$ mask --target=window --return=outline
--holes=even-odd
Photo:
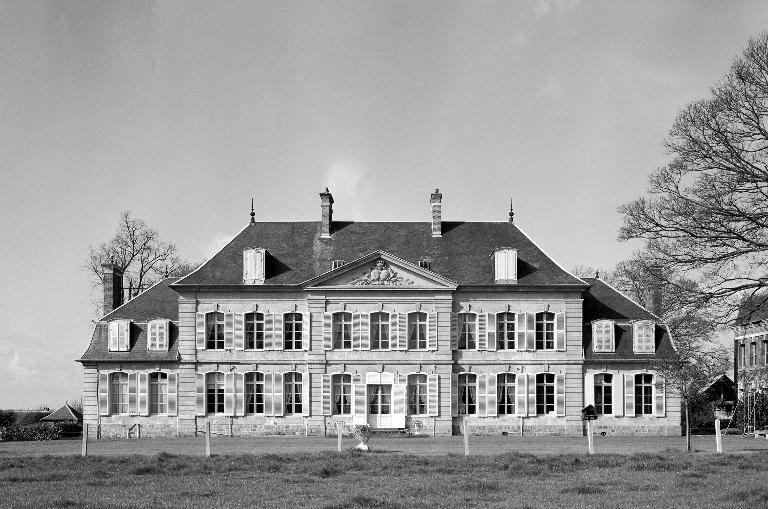
[[[391,413],[391,385],[368,385],[369,409],[369,413],[372,415],[386,415]]]
[[[536,375],[536,415],[545,415],[555,411],[555,375],[551,373],[541,373]]]
[[[168,387],[168,376],[166,373],[157,372],[149,374],[149,414],[167,414]]]
[[[653,375],[649,374],[637,374],[635,377],[635,415],[652,415],[653,411]]]
[[[516,383],[516,375],[512,373],[504,373],[497,376],[497,389],[498,415],[514,415],[516,411],[515,403]]]
[[[264,248],[250,248],[243,251],[243,280],[244,284],[264,284],[265,276],[265,263],[266,253]]]
[[[593,352],[614,352],[614,325],[612,321],[599,321],[592,324],[593,339]]]
[[[611,374],[603,373],[594,375],[594,404],[597,415],[609,415],[613,414],[612,401],[613,375]]]
[[[302,373],[290,372],[285,374],[284,379],[284,387],[285,409],[285,414],[298,414],[302,413]]]
[[[332,323],[333,345],[333,349],[352,349],[352,317],[351,313],[345,312],[338,312],[332,314]]]
[[[130,321],[123,320],[110,321],[108,327],[108,347],[109,351],[128,351],[130,348]]]
[[[245,374],[245,412],[248,414],[262,414],[265,412],[264,397],[264,374],[259,372],[250,372]]]
[[[343,266],[344,264],[344,260],[333,260],[331,269],[334,270]]]
[[[653,322],[647,321],[643,321],[634,323],[634,348],[635,352],[648,353],[653,353],[655,349],[654,330],[655,326]]]
[[[408,314],[408,321],[407,326],[408,332],[408,349],[413,350],[423,350],[427,348],[427,314],[422,312],[418,312]]]
[[[148,350],[168,350],[168,320],[155,320],[148,323],[148,330],[147,334],[148,338],[147,346]]]
[[[206,348],[210,350],[224,350],[224,313],[217,312],[206,313]]]
[[[428,270],[432,269],[431,268],[431,261],[426,259],[422,259],[418,261],[418,267]]]
[[[458,375],[458,413],[461,415],[473,415],[477,413],[476,401],[477,377],[475,374],[463,373]]]
[[[408,376],[408,413],[412,415],[420,415],[427,414],[427,393],[428,387],[426,374],[412,374]]]
[[[110,387],[109,391],[110,413],[115,414],[128,414],[128,373],[117,372],[110,375]]]
[[[495,251],[494,261],[495,269],[495,283],[515,283],[517,278],[516,272],[517,264],[517,252],[515,249],[507,248],[500,248]]]
[[[387,350],[390,348],[389,337],[389,313],[378,312],[370,314],[370,348],[373,350]]]
[[[744,343],[739,344],[739,366],[741,367],[745,367],[746,352],[746,348]]]
[[[499,313],[497,316],[497,348],[500,349],[514,350],[516,348],[515,339],[515,313]]]
[[[206,410],[208,414],[224,413],[224,374],[219,372],[211,372],[206,375]]]
[[[459,349],[477,349],[476,341],[477,322],[475,313],[460,313],[458,316],[458,333],[459,331],[458,346]]]
[[[756,343],[753,341],[750,345],[750,350],[751,366],[757,366],[757,354]]]
[[[338,415],[351,414],[352,389],[351,382],[351,375],[347,374],[336,374],[332,376],[332,390],[333,414]]]
[[[245,326],[245,349],[264,349],[264,315],[261,313],[254,313],[246,313],[244,318]]]
[[[288,313],[284,315],[284,350],[302,350],[302,338],[303,316],[301,313]]]
[[[538,350],[554,350],[555,346],[555,317],[554,313],[544,312],[535,314],[535,348]]]

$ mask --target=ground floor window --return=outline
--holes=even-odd
[[[653,374],[637,374],[635,377],[635,415],[653,415]]]
[[[128,414],[128,377],[127,373],[117,372],[110,375],[109,395],[110,407],[110,413],[115,414]]]
[[[302,373],[290,372],[285,374],[284,379],[284,387],[285,409],[285,414],[298,414],[302,413]]]
[[[251,372],[245,374],[245,410],[247,414],[262,414],[265,412],[264,401],[264,374],[259,372]]]
[[[408,413],[412,415],[418,415],[427,414],[427,390],[428,392],[427,378],[427,374],[413,374],[408,376]]]
[[[332,390],[333,414],[338,415],[351,414],[352,387],[351,384],[351,375],[347,374],[336,374],[332,376]]]
[[[163,414],[167,413],[168,383],[168,376],[166,373],[157,372],[149,374],[149,414]]]
[[[597,415],[609,415],[613,414],[612,403],[613,375],[611,374],[603,373],[594,375],[594,404]]]
[[[477,377],[475,374],[463,373],[458,375],[458,413],[461,415],[473,415],[477,413]]]
[[[373,415],[385,415],[391,413],[391,385],[368,385],[369,413]]]
[[[223,413],[224,411],[224,374],[219,372],[214,372],[206,374],[206,410],[208,414]]]
[[[516,411],[515,403],[516,383],[516,376],[512,373],[504,373],[498,375],[497,382],[497,396],[498,406],[497,410],[499,415],[514,415]]]
[[[536,375],[536,415],[544,415],[555,411],[555,375],[551,373],[541,373]]]

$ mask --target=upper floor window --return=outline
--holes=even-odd
[[[110,375],[109,393],[110,409],[111,414],[128,414],[128,373],[116,372]]]
[[[500,349],[514,350],[516,348],[515,337],[515,322],[516,318],[514,313],[498,313],[496,318],[497,324],[497,348]]]
[[[614,325],[612,321],[605,320],[592,323],[593,347],[593,352],[614,352]]]
[[[555,350],[555,314],[548,312],[542,312],[535,315],[535,348],[538,350]]]
[[[165,373],[159,372],[149,373],[149,414],[167,414],[168,389],[168,375]]]
[[[284,375],[284,388],[285,410],[286,414],[302,414],[302,374],[295,372],[289,372]]]
[[[245,410],[246,414],[261,414],[265,413],[264,394],[265,390],[264,385],[264,374],[260,372],[250,372],[245,374]]]
[[[224,392],[225,388],[224,373],[217,372],[206,373],[206,410],[208,414],[224,413]]]
[[[555,411],[555,375],[552,373],[540,373],[536,375],[536,415],[545,415]]]
[[[654,335],[655,323],[645,320],[641,321],[635,322],[633,327],[634,343],[634,351],[640,353],[653,353],[655,350],[655,340]]]
[[[517,279],[517,275],[516,271],[517,267],[517,250],[510,248],[500,248],[495,251],[494,259],[495,273],[495,283],[514,283]]]
[[[422,259],[418,261],[418,266],[421,268],[429,270],[431,269],[431,261],[426,259]]]
[[[612,404],[613,382],[613,375],[606,373],[594,374],[594,404],[597,414],[606,415],[611,415],[613,412]]]
[[[168,320],[154,320],[148,323],[148,333],[147,335],[148,339],[147,346],[148,350],[168,350],[168,334],[169,324]]]
[[[264,314],[253,312],[244,314],[245,334],[245,349],[264,349]]]
[[[302,313],[288,313],[284,315],[284,350],[302,350],[302,339],[303,317]]]
[[[408,387],[408,413],[412,415],[418,415],[427,414],[427,393],[428,389],[427,374],[412,374],[407,377]]]
[[[653,374],[635,374],[635,415],[653,415]]]
[[[373,350],[388,350],[390,346],[389,336],[390,326],[389,322],[390,318],[388,313],[380,312],[370,314],[370,348]]]
[[[513,373],[502,373],[497,376],[497,395],[498,415],[514,415],[516,411],[515,403],[516,383],[516,375]]]
[[[332,323],[333,345],[334,349],[352,349],[352,314],[348,312],[337,312],[332,314]]]
[[[338,259],[337,260],[333,260],[332,263],[331,269],[334,270],[343,266],[344,264],[344,260]]]
[[[130,321],[126,320],[115,320],[108,323],[108,347],[109,351],[128,351],[130,348]]]
[[[212,312],[205,315],[206,321],[206,348],[210,350],[224,350],[224,313],[218,312]]]
[[[740,343],[739,346],[739,366],[741,367],[745,367],[746,357],[746,347],[744,343]]]
[[[248,248],[243,251],[243,280],[244,284],[252,284],[256,285],[260,284],[264,284],[265,278],[265,265],[266,251],[262,248]]]
[[[753,341],[750,345],[750,350],[751,366],[757,366],[757,353],[756,342]]]
[[[458,413],[461,415],[473,415],[477,413],[477,375],[469,373],[461,373],[458,377]]]
[[[407,334],[408,332],[408,349],[413,350],[422,350],[427,348],[427,314],[422,312],[408,313]]]
[[[350,374],[335,374],[331,376],[332,380],[332,389],[333,415],[342,415],[351,414],[352,391],[351,376]]]
[[[477,347],[476,339],[477,327],[477,318],[475,313],[458,313],[458,330],[459,334],[458,343],[458,347],[460,350],[465,349],[476,349]]]

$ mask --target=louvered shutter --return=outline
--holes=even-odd
[[[389,334],[389,350],[397,350],[399,346],[398,339],[398,331],[399,313],[390,313],[389,316],[390,321]]]
[[[487,374],[487,400],[486,415],[491,416],[497,416],[497,407],[498,403],[497,390],[497,374]]]
[[[119,322],[114,321],[108,323],[108,351],[118,351]]]
[[[488,339],[487,318],[487,314],[483,313],[476,314],[477,320],[477,350],[488,350]]]
[[[205,313],[198,312],[196,315],[196,348],[199,350],[205,350],[206,348],[205,325],[206,317]]]
[[[595,373],[586,373],[584,380],[584,406],[595,405],[594,392],[594,385]]]
[[[626,374],[624,382],[624,409],[626,417],[635,417],[634,394],[634,376],[631,374]]]
[[[487,378],[486,374],[478,374],[476,379],[477,381],[477,415],[481,416],[486,415],[487,409]]]
[[[366,387],[362,375],[358,374],[352,375],[353,389],[354,393],[353,424],[366,424],[367,416],[366,410],[367,405],[366,398]]]
[[[561,351],[565,351],[566,347],[566,334],[565,313],[561,312],[555,314],[556,344],[556,350]]]
[[[458,319],[457,314],[452,312],[450,315],[450,347],[452,351],[458,350]]]
[[[528,402],[527,400],[528,414],[530,416],[537,416],[536,401],[536,374],[529,374],[528,377],[527,388],[528,392],[527,396]]]
[[[227,372],[225,375],[224,407],[224,414],[228,416],[235,416],[235,372]]]
[[[244,313],[234,313],[234,350],[244,350],[245,346],[244,341]]]
[[[408,350],[408,340],[407,333],[408,323],[407,314],[403,313],[399,313],[398,320],[398,350]]]
[[[311,376],[309,372],[301,374],[302,378],[302,416],[311,416]]]
[[[234,414],[240,416],[245,416],[245,373],[236,372],[234,381],[235,401],[235,407]]]
[[[535,322],[535,313],[525,313],[526,319],[526,350],[532,351],[536,349]]]
[[[654,416],[659,417],[665,417],[665,385],[663,377],[657,374],[655,375],[654,398]]]
[[[620,374],[614,374],[613,378],[612,395],[612,403],[613,415],[616,417],[620,417],[624,415],[624,375]]]
[[[226,350],[230,350],[234,349],[234,313],[230,312],[226,312],[224,315],[224,347]]]
[[[332,333],[332,313],[325,312],[323,315],[323,346],[324,350],[332,350],[333,346]]]
[[[281,373],[274,373],[273,386],[274,397],[273,398],[273,414],[276,416],[282,416],[284,413],[284,375]]]
[[[516,350],[524,350],[527,348],[526,341],[526,313],[521,312],[516,314]]]
[[[458,374],[452,372],[451,377],[451,416],[458,416],[458,403],[459,397],[458,390]]]
[[[272,346],[274,350],[284,350],[283,318],[284,318],[283,314],[277,313],[273,315],[273,341]]]
[[[131,346],[131,321],[120,321],[120,332],[118,338],[118,349],[121,351],[129,351]]]
[[[332,389],[331,374],[322,374],[322,415],[328,416],[332,415],[331,394]]]
[[[528,379],[525,373],[516,375],[516,414],[520,416],[525,416],[527,413],[526,409],[527,397],[527,391]]]
[[[201,373],[197,372],[196,375],[196,416],[206,416],[205,387],[205,373]]]
[[[178,378],[176,373],[169,373],[167,381],[168,381],[168,391],[167,408],[167,412],[169,416],[176,416],[178,412],[178,388],[177,386],[178,382]]]
[[[565,386],[565,374],[556,374],[555,378],[556,412],[557,416],[566,416]]]
[[[401,429],[405,427],[406,403],[407,384],[394,384],[392,390],[392,427]]]
[[[312,339],[311,332],[311,314],[307,312],[302,314],[302,349],[306,351],[311,350],[311,343]]]
[[[352,313],[352,350],[360,350],[362,346],[361,331],[361,313]]]
[[[360,332],[361,336],[361,350],[370,350],[370,315],[367,313],[362,313],[361,316]]]
[[[129,404],[128,407],[130,415],[138,415],[138,377],[136,372],[128,374],[128,400]]]
[[[264,313],[264,350],[274,350],[274,314],[270,313]]]
[[[437,416],[439,408],[439,375],[435,374],[429,374],[427,378],[428,395],[427,402],[427,413],[431,416]]]
[[[270,416],[274,416],[273,404],[274,396],[273,377],[274,379],[273,373],[264,373],[264,399],[265,415]]]
[[[149,415],[149,409],[148,400],[149,396],[148,385],[148,373],[138,373],[138,414],[144,416]]]
[[[98,401],[99,415],[104,416],[110,415],[109,398],[109,374],[105,373],[98,373],[98,384],[97,389]]]
[[[428,313],[428,350],[432,351],[436,351],[438,348],[438,344],[437,337],[438,333],[437,322],[437,313],[433,312],[434,313]]]
[[[493,313],[489,313],[486,315],[487,325],[487,346],[488,350],[495,351],[497,350],[497,324],[496,315]]]

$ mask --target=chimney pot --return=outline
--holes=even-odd
[[[438,188],[436,188],[430,198],[432,221],[431,229],[432,233],[432,237],[441,237],[442,228],[441,223],[441,208],[442,194],[440,193]]]
[[[660,317],[663,315],[663,291],[662,287],[664,279],[663,272],[663,266],[656,264],[650,266],[648,269],[650,275],[649,280],[649,286],[648,290],[649,294],[649,305],[651,312]]]
[[[320,238],[331,238],[332,213],[333,214],[332,206],[334,202],[332,195],[327,187],[326,187],[324,192],[320,193],[321,203],[321,231]]]

